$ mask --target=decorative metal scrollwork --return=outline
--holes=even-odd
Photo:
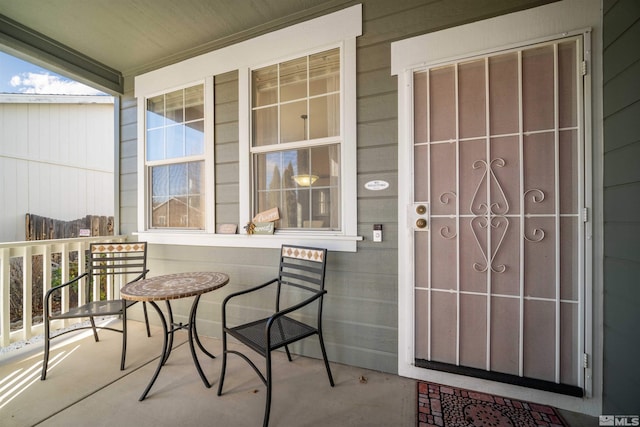
[[[444,226],[440,228],[440,234],[442,238],[450,240],[451,239],[455,238],[458,234],[456,232],[452,232],[449,226]]]
[[[506,271],[507,267],[503,264],[494,267],[494,259],[500,248],[507,233],[509,226],[509,222],[508,218],[501,216],[492,217],[489,221],[486,217],[479,216],[472,219],[470,224],[477,244],[481,252],[484,259],[484,265],[477,262],[473,264],[473,269],[478,272],[484,273],[489,269],[495,273],[502,273]],[[493,253],[488,247],[486,251],[480,242],[476,228],[481,228],[488,229],[490,225],[494,229],[498,229],[503,228],[498,242]]]
[[[533,203],[542,203],[545,199],[545,195],[543,191],[539,189],[530,189],[524,192],[523,197],[526,199],[531,192],[531,199]],[[545,237],[545,233],[543,229],[538,228],[534,228],[533,231],[532,237],[527,236],[527,232],[525,229],[523,232],[523,238],[528,241],[534,243],[542,241]]]
[[[484,168],[484,172],[476,187],[471,203],[470,212],[476,216],[470,220],[470,224],[474,237],[484,259],[482,264],[477,262],[473,264],[473,269],[478,272],[484,273],[490,270],[495,273],[502,273],[506,271],[507,266],[503,264],[494,267],[494,260],[501,247],[509,226],[509,221],[505,216],[510,210],[509,204],[501,184],[494,171],[494,167],[504,168],[507,162],[501,158],[496,158],[488,162],[481,160],[477,160],[472,164],[473,169],[477,169]],[[484,248],[481,243],[479,237],[481,230],[479,229],[484,229],[491,233],[489,227],[493,229],[503,229],[498,242],[494,250],[490,247]],[[497,188],[498,197],[489,201],[482,201],[478,200],[480,191],[483,185],[492,188]]]
[[[543,191],[539,189],[529,189],[523,194],[523,198],[527,199],[526,198],[529,193],[535,193],[532,195],[532,199],[533,203],[540,203],[545,200],[545,195]]]
[[[477,185],[471,202],[470,211],[475,215],[506,215],[509,211],[509,204],[501,184],[495,174],[493,168],[498,167],[503,168],[506,164],[505,160],[501,158],[497,158],[488,163],[483,160],[478,160],[473,163],[473,169],[479,169],[484,167],[484,173]],[[476,204],[478,197],[479,191],[482,186],[488,180],[492,181],[499,191],[499,198],[494,202],[493,200],[488,206],[486,202],[480,202]]]
[[[445,192],[441,194],[439,199],[442,204],[448,204],[457,197],[456,193],[454,192],[448,191],[450,192]]]

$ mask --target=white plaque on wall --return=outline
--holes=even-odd
[[[366,183],[365,183],[364,187],[369,190],[376,191],[387,189],[389,187],[389,183],[387,181],[379,180],[373,180]]]

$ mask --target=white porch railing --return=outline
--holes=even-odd
[[[43,333],[43,308],[42,301],[46,292],[52,287],[53,274],[56,270],[60,269],[60,284],[70,280],[70,254],[76,252],[78,274],[82,274],[85,270],[85,253],[91,242],[121,242],[126,240],[126,236],[98,236],[96,237],[63,239],[0,243],[0,347],[4,347],[15,341],[26,340]],[[22,271],[13,271],[14,278],[21,277],[21,295],[11,295],[11,259],[22,259],[21,264]],[[22,314],[21,319],[11,317],[11,297],[22,301]],[[33,285],[34,269],[42,269],[41,289],[41,295],[34,295]],[[64,293],[62,303],[62,309],[67,310],[69,306],[69,293]],[[55,263],[52,258],[53,254],[58,254],[59,264]],[[100,292],[93,292],[93,298],[100,299]],[[34,297],[39,305],[34,312]],[[40,259],[34,262],[34,257],[41,255]],[[15,285],[13,292],[18,291]],[[79,291],[78,298],[83,295]]]

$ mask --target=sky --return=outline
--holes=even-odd
[[[19,94],[37,94],[60,95],[104,95],[104,93],[78,82],[72,80],[2,52],[0,52],[0,93]]]

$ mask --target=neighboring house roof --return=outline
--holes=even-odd
[[[67,104],[114,104],[114,99],[112,96],[96,95],[57,95],[35,94],[8,94],[0,93],[0,103],[5,104]]]

